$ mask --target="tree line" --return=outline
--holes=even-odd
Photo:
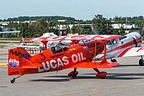
[[[138,27],[139,32],[143,35],[143,29],[142,31],[144,24],[144,20],[143,16],[133,17],[122,17],[106,18],[102,15],[100,14],[96,14],[92,20],[85,20],[87,21],[81,20],[76,20],[76,19],[71,17],[57,16],[42,16],[30,17],[26,16],[15,18],[10,18],[2,20],[0,20],[1,21],[5,22],[5,21],[9,22],[9,24],[2,27],[8,28],[9,32],[12,28],[16,28],[14,29],[21,31],[19,34],[15,35],[11,34],[6,36],[10,38],[11,37],[15,38],[16,37],[28,37],[26,38],[38,37],[42,35],[44,33],[49,32],[53,32],[58,35],[60,35],[60,31],[59,26],[61,25],[63,26],[65,30],[63,31],[62,35],[73,34],[77,33],[80,34],[118,34],[122,35],[125,34],[124,28],[122,26],[120,29],[114,30],[112,26],[112,24],[126,24],[124,23],[132,24],[136,24]],[[92,25],[92,29],[88,28],[86,29],[79,25],[82,24],[90,24]],[[57,21],[60,20],[64,20],[66,21],[59,22]],[[29,22],[23,23],[23,21],[31,21]],[[69,28],[71,27],[68,25],[73,25],[73,27]],[[132,27],[131,31],[135,30]],[[19,21],[20,22],[15,22],[15,21]],[[0,31],[2,30],[0,27]],[[31,22],[34,21],[36,22]]]
[[[73,22],[77,20],[76,19],[71,17],[59,16],[31,16],[33,17],[25,16],[21,16],[13,18],[2,19],[4,20],[0,19],[0,21],[7,22],[17,21],[21,22],[26,21],[35,21],[39,19],[43,18],[44,20],[49,22],[50,21],[56,21],[57,22],[59,20],[65,20],[69,22]]]

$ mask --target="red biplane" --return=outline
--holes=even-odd
[[[107,74],[106,72],[101,72],[97,69],[100,68],[110,68],[118,65],[118,63],[116,62],[108,62],[105,57],[106,53],[106,45],[107,41],[122,37],[119,35],[80,35],[78,36],[59,36],[46,38],[43,42],[54,41],[61,40],[59,41],[65,40],[69,40],[73,41],[68,45],[70,46],[64,46],[66,45],[58,46],[62,48],[61,49],[54,47],[50,49],[45,50],[33,56],[30,55],[24,48],[20,47],[9,49],[8,54],[8,74],[9,76],[18,75],[18,77],[12,79],[10,83],[14,83],[17,78],[23,75],[28,74],[38,73],[63,70],[66,69],[71,68],[75,69],[67,75],[73,77],[76,77],[78,73],[76,69],[79,68],[93,68],[98,74],[95,76],[98,78],[105,78]],[[104,58],[100,61],[93,60],[93,56],[94,57],[100,53],[102,53],[100,52],[104,51]],[[84,40],[90,40],[93,42],[87,42]],[[79,43],[80,41],[84,43]]]

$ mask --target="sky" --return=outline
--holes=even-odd
[[[1,0],[0,3],[0,19],[4,19],[17,17],[22,16],[61,16],[72,17],[78,20],[91,20],[93,19],[95,15],[100,14],[104,16],[106,18],[112,18],[116,16],[121,17],[125,17],[125,16],[129,17],[138,16],[144,16],[144,0]]]

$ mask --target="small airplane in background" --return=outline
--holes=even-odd
[[[46,49],[48,49],[49,46],[50,48],[50,46],[53,41],[51,42],[52,41],[47,42],[49,41],[45,39],[51,37],[53,37],[51,38],[58,36],[56,35],[55,34],[51,32],[52,33],[45,33],[41,36],[36,38],[32,38],[28,40],[24,40],[24,39],[23,37],[20,43],[21,46],[25,48],[37,48],[41,51],[40,52]],[[40,43],[36,46],[30,46],[26,45],[26,43],[30,43],[31,42],[35,42]]]
[[[141,60],[140,58],[139,63],[140,66],[144,66],[144,61],[142,55],[144,55],[143,52],[140,52],[142,48],[141,46],[142,40],[142,36],[137,32],[132,32],[130,33],[125,35],[119,38],[112,40],[108,41],[106,45],[107,49],[106,53],[106,57],[107,59],[111,59],[112,62],[117,62],[116,59],[112,59],[115,58],[122,57],[137,56],[141,56]],[[101,52],[103,53],[97,55],[96,58],[99,60],[103,58],[104,54],[104,52]]]
[[[45,72],[57,71],[66,69],[71,68],[75,69],[67,75],[71,77],[76,77],[78,74],[77,68],[91,68],[95,70],[97,72],[96,77],[99,78],[105,78],[107,74],[107,72],[101,72],[97,69],[100,68],[110,68],[114,67],[118,65],[118,62],[108,62],[107,60],[107,56],[109,52],[107,48],[110,48],[110,46],[106,46],[111,42],[115,43],[114,44],[118,43],[118,45],[116,46],[114,51],[118,51],[122,53],[117,57],[124,56],[129,50],[130,49],[134,49],[132,48],[135,44],[135,46],[139,46],[141,42],[141,35],[134,32],[128,35],[123,36],[117,35],[89,35],[69,36],[57,36],[37,39],[37,41],[41,41],[47,43],[45,42],[52,41],[56,41],[71,40],[69,46],[63,44],[63,45],[56,46],[49,49],[44,50],[44,51],[32,56],[27,52],[24,48],[20,47],[9,49],[8,54],[8,75],[11,76],[16,75],[20,75],[17,77],[12,79],[10,83],[14,83],[16,79],[26,74],[40,73]],[[140,47],[136,47],[136,50],[132,50],[135,51],[132,53],[136,53],[135,56],[138,55],[143,55],[144,53],[144,48]],[[99,54],[103,53],[103,56],[99,62],[95,57],[99,55]],[[131,40],[130,38],[131,34],[133,38]],[[128,45],[133,45],[129,48]],[[61,48],[56,48],[56,47],[60,47]],[[109,57],[112,58],[115,56],[111,57],[113,56]],[[113,47],[115,46],[110,45]],[[133,56],[133,54],[130,55]]]
[[[20,44],[16,44],[11,41],[7,41],[7,42],[11,42],[11,44],[7,44],[6,46],[15,47],[22,47],[27,49],[28,50],[33,51],[29,53],[37,53],[34,51],[38,50],[42,51],[43,47],[44,47],[42,43],[38,41],[37,40],[41,38],[45,38],[53,36],[51,37],[56,36],[58,36],[53,33],[44,33],[42,36],[35,38],[32,38],[29,40],[25,40],[22,36],[22,40],[21,38],[20,43],[18,40],[17,43],[19,42],[19,43]],[[16,33],[20,31],[9,31],[11,32],[7,31],[9,32],[1,32],[4,33],[11,33],[13,32]],[[34,39],[34,42],[38,42],[34,44],[33,45],[33,41],[31,41],[31,40]]]
[[[31,44],[33,43],[30,44],[26,43],[23,37],[22,38],[20,41],[16,40],[1,40],[1,42],[6,42],[7,43],[6,46],[9,47],[22,47],[29,51],[29,52],[34,54],[35,53],[37,52],[35,51],[40,49],[40,48],[39,44]]]
[[[20,33],[20,31],[1,31],[0,34],[4,34],[11,33]]]

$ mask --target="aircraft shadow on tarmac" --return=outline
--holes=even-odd
[[[86,73],[84,74],[79,74],[77,77],[73,78],[69,77],[66,75],[61,75],[57,74],[59,75],[49,76],[44,76],[40,79],[34,79],[29,81],[40,82],[63,82],[70,81],[72,79],[98,79],[94,76],[96,76],[96,73]],[[109,73],[108,71],[108,74],[105,79],[109,79],[120,80],[131,80],[140,79],[144,79],[144,73]],[[128,65],[124,64],[126,65],[120,65],[116,67],[123,67],[136,66],[140,66],[136,64],[126,64]]]
[[[29,81],[41,82],[39,81],[46,82],[61,82],[70,81],[70,79],[72,79],[67,76],[45,76],[41,79],[37,79],[31,80]],[[56,77],[58,78],[55,78]]]
[[[79,76],[72,78],[74,77],[62,76],[49,76],[51,77],[60,78],[64,78],[77,79],[95,79],[95,75],[92,76],[88,75],[77,75]]]
[[[69,77],[65,75],[66,76],[62,75],[59,75],[55,76],[45,76],[41,79],[34,79],[29,81],[39,82],[43,81],[41,82],[62,82],[69,81],[73,79],[96,79],[94,74],[94,76],[90,76],[86,75],[88,76],[83,76],[79,75],[76,77],[75,78]]]
[[[127,80],[140,79],[144,79],[144,73],[108,73],[107,79],[116,79]]]
[[[144,79],[144,73],[108,73],[105,79],[109,79],[120,80],[129,80],[140,79]],[[88,73],[86,74],[82,74],[85,75],[95,75],[95,73]]]
[[[127,66],[140,66],[138,64],[128,64],[128,65],[127,64],[122,65],[120,64],[120,65],[118,65],[117,67],[127,67]],[[141,67],[141,66],[140,67]]]
[[[96,76],[96,73],[87,73],[85,74],[81,74],[74,78],[71,78],[65,75],[64,77],[64,75],[50,76],[45,76],[41,79],[29,80],[31,81],[38,82],[42,82],[40,81],[45,82],[63,82],[70,81],[72,79],[98,79],[94,76]],[[118,80],[131,80],[140,79],[144,79],[144,73],[108,73],[107,77],[104,79],[111,80],[109,79]]]

